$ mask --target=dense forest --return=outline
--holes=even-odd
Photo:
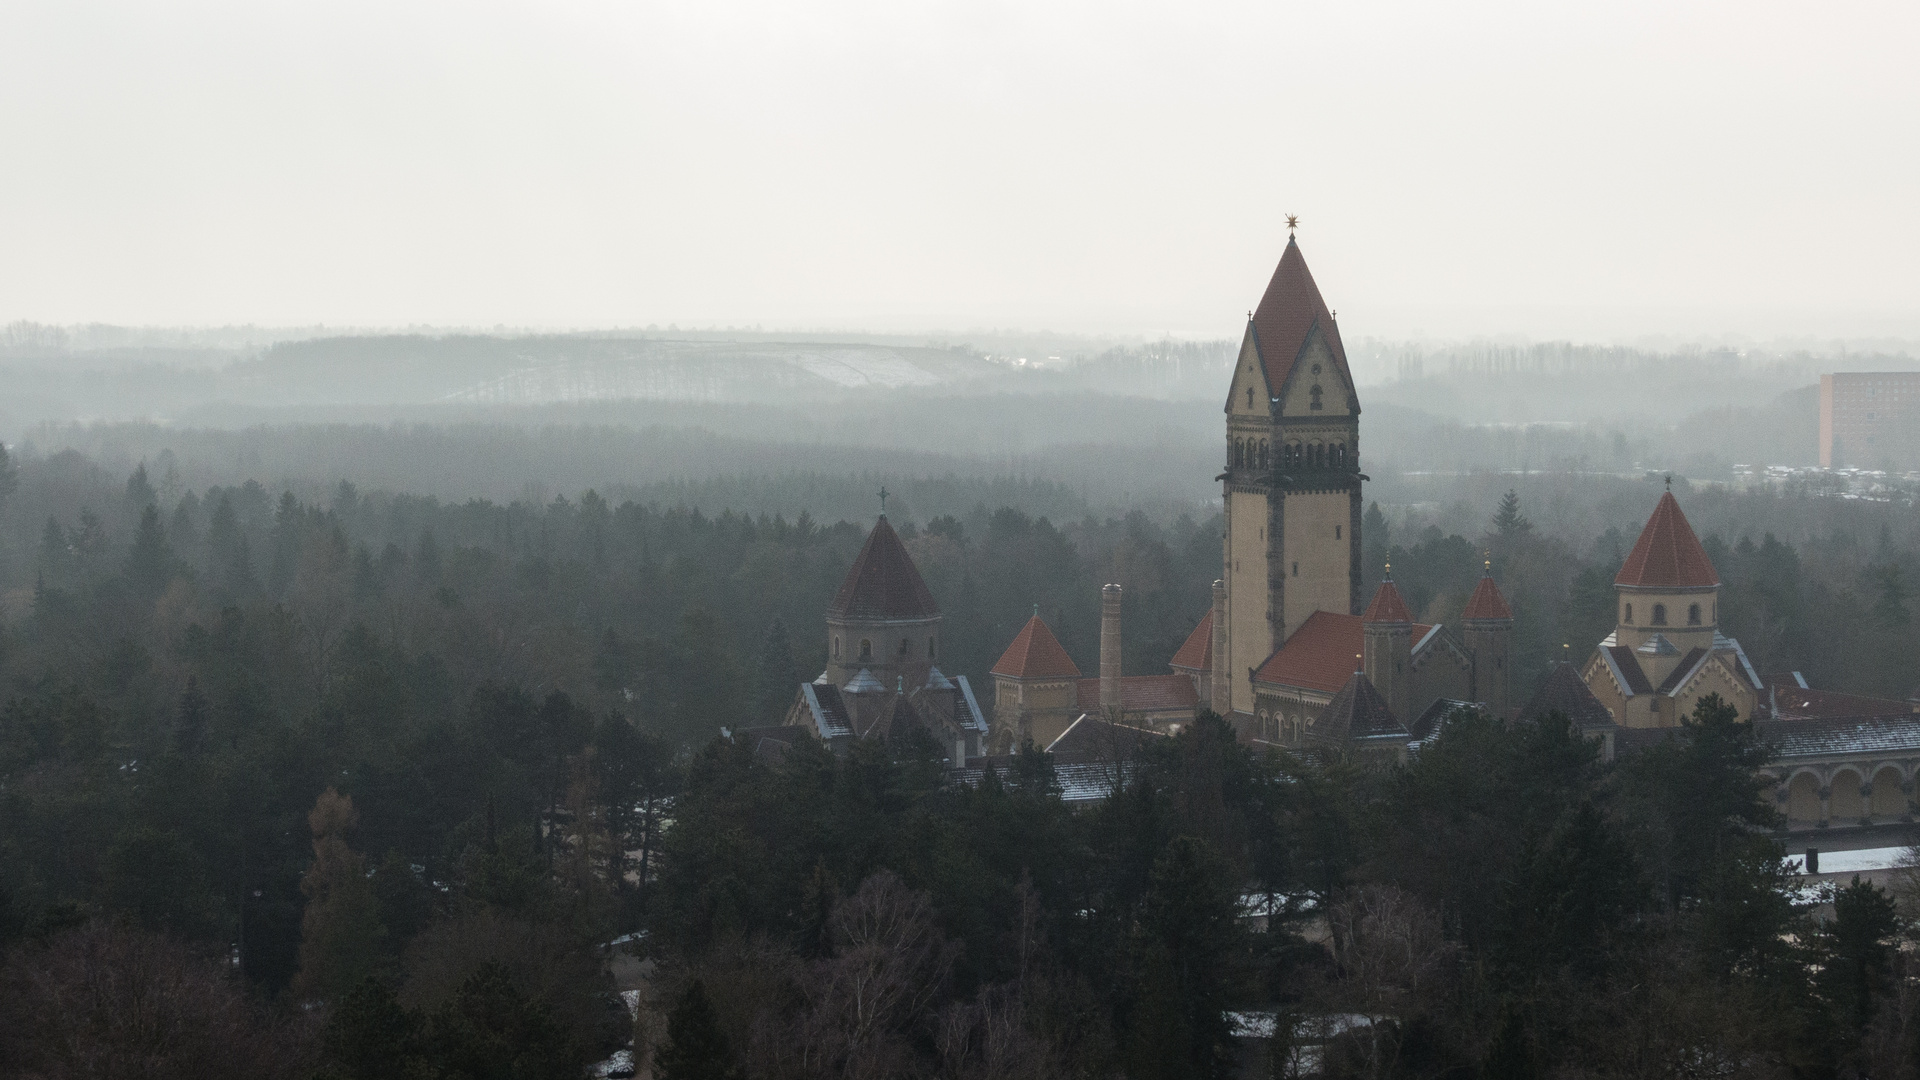
[[[1750,774],[1765,751],[1711,707],[1670,747],[1610,766],[1557,724],[1513,728],[1464,716],[1405,769],[1250,755],[1210,721],[1146,749],[1114,798],[1076,811],[1060,800],[1044,757],[1028,752],[976,788],[953,786],[922,747],[866,748],[842,761],[804,746],[773,762],[717,737],[722,729],[772,721],[824,661],[820,616],[870,523],[764,511],[753,499],[809,482],[845,501],[894,480],[886,474],[743,479],[736,505],[606,498],[590,490],[503,503],[335,486],[298,494],[254,481],[190,488],[163,467],[119,473],[68,453],[14,455],[0,469],[0,1031],[0,1072],[90,1076],[116,1054],[148,1054],[151,1075],[572,1076],[634,1032],[608,967],[644,960],[653,974],[638,1028],[667,1076],[1223,1076],[1245,1049],[1227,1014],[1273,1013],[1272,1061],[1317,1022],[1349,1025],[1316,1052],[1334,1076],[1913,1075],[1920,1039],[1893,900],[1869,886],[1842,892],[1820,926],[1784,876]],[[1216,515],[1104,514],[1068,491],[958,479],[896,523],[945,613],[943,663],[977,684],[1034,604],[1091,670],[1101,582],[1125,584],[1127,670],[1159,671],[1201,613],[1221,555]],[[1764,670],[1804,669],[1815,686],[1904,697],[1915,678],[1911,589],[1920,547],[1909,507],[1704,489],[1684,498],[1726,582],[1722,623]],[[1634,532],[1596,502],[1653,503],[1659,483],[1487,476],[1437,502],[1371,504],[1365,542],[1422,617],[1453,618],[1487,559],[1516,607],[1522,696],[1567,649],[1579,659],[1611,625],[1611,578]]]

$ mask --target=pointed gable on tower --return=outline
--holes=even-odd
[[[1663,495],[1616,578],[1616,587],[1685,589],[1718,587],[1719,581],[1715,569],[1670,490]]]
[[[1338,330],[1297,245],[1292,236],[1251,320],[1251,332],[1271,393],[1281,395],[1296,364],[1317,332],[1328,348],[1343,396],[1352,392],[1352,379]]]
[[[1512,620],[1513,613],[1493,579],[1490,570],[1483,575],[1462,612],[1462,620],[1477,621]]]
[[[1362,623],[1413,623],[1413,618],[1389,575],[1378,588],[1372,601],[1362,617]]]
[[[1000,659],[990,670],[991,674],[1019,679],[1060,678],[1080,678],[1081,672],[1047,625],[1036,614],[1031,617],[1012,641]]]
[[[895,531],[883,514],[877,522],[827,611],[829,618],[852,620],[924,620],[939,617],[938,606]]]

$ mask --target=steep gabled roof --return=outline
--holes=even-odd
[[[1212,666],[1212,644],[1213,612],[1210,608],[1171,660],[1169,665],[1174,668],[1195,671],[1210,671]]]
[[[1334,742],[1384,737],[1406,738],[1410,734],[1370,681],[1361,673],[1355,671],[1312,724],[1310,734],[1316,739]]]
[[[1303,688],[1331,694],[1337,692],[1358,668],[1364,640],[1363,617],[1322,611],[1315,611],[1255,672],[1254,682]],[[1415,642],[1423,640],[1435,627],[1425,624],[1413,624],[1412,637]]]
[[[857,620],[918,620],[938,617],[940,613],[936,603],[896,533],[883,514],[876,523],[827,612],[830,618]]]
[[[1250,321],[1271,394],[1280,394],[1313,329],[1319,328],[1326,339],[1345,388],[1351,385],[1346,356],[1336,327],[1295,240],[1290,236],[1286,249]]]
[[[1580,729],[1602,728],[1614,724],[1612,716],[1592,692],[1571,662],[1557,662],[1542,687],[1518,713],[1520,721],[1536,722],[1550,712],[1559,712]]]
[[[1049,628],[1037,615],[1031,616],[989,673],[1016,678],[1079,678],[1081,673]]]
[[[1667,492],[1661,498],[1616,578],[1616,585],[1652,588],[1697,588],[1718,586],[1719,580],[1714,567],[1671,493]]]
[[[1413,621],[1411,614],[1390,577],[1382,582],[1368,607],[1361,617],[1363,623],[1409,623]]]
[[[1462,613],[1463,620],[1512,620],[1512,612],[1489,572],[1484,574],[1477,585]]]

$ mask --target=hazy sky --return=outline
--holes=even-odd
[[[1033,3],[411,3],[6,2],[0,5],[0,320],[581,326],[712,323],[886,329],[1009,327],[1236,335],[1285,242],[1284,215],[1298,213],[1306,256],[1349,336],[1518,332],[1592,337],[1655,332],[1920,336],[1920,4],[1904,3]]]

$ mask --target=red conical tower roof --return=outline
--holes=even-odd
[[[1015,678],[1079,678],[1081,673],[1047,625],[1035,614],[1025,624],[990,672]]]
[[[1317,325],[1325,336],[1345,386],[1352,385],[1343,348],[1336,326],[1295,241],[1290,235],[1288,245],[1252,318],[1257,348],[1264,365],[1270,390],[1278,395],[1313,330]]]
[[[939,617],[938,606],[896,533],[882,514],[826,613],[831,618],[858,620],[918,620]]]
[[[1719,582],[1715,569],[1670,491],[1663,495],[1616,578],[1616,586],[1659,588],[1701,588],[1718,586]]]
[[[1392,581],[1390,574],[1383,581],[1362,617],[1362,623],[1413,623],[1412,616]]]
[[[1492,578],[1489,567],[1477,585],[1462,613],[1463,620],[1512,620],[1512,611]]]

